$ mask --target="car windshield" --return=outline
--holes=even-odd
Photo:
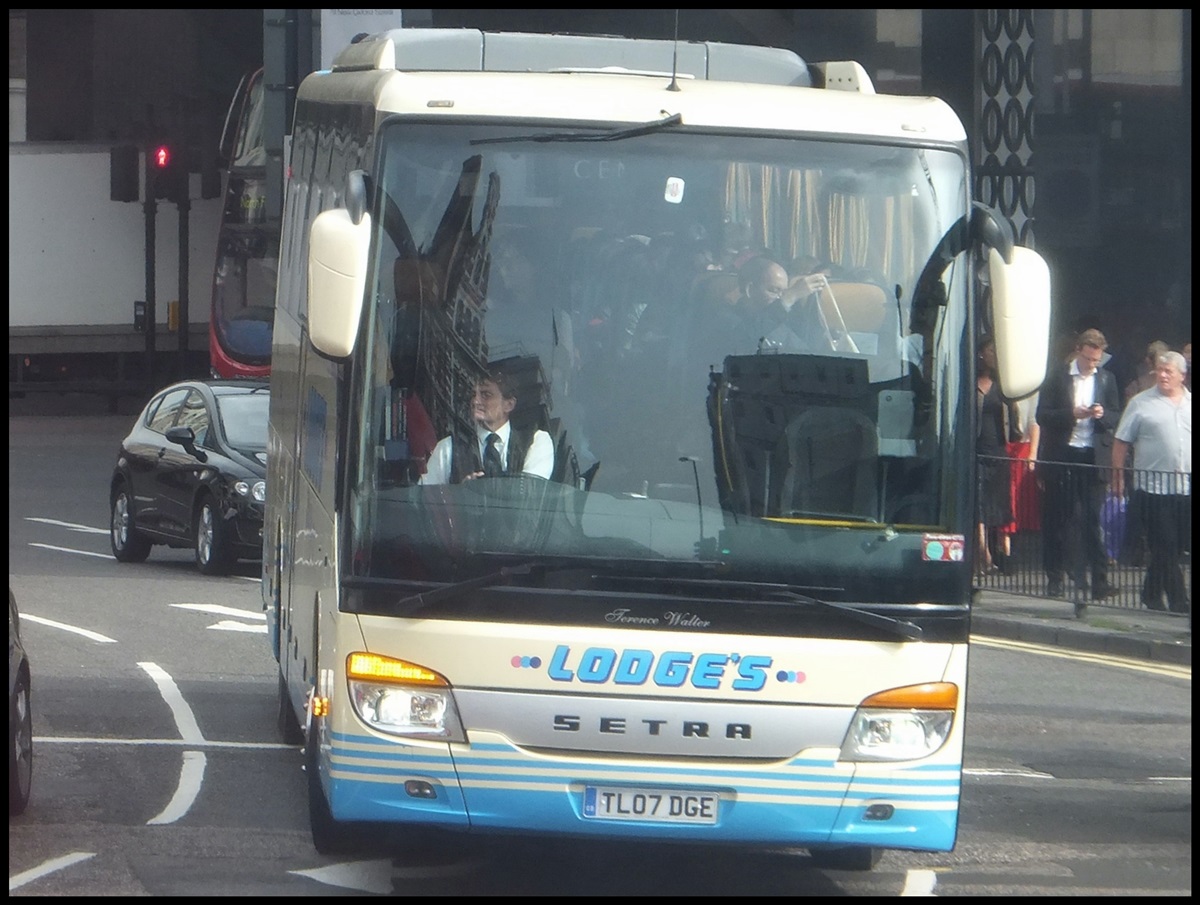
[[[236,393],[218,394],[216,398],[223,432],[230,446],[236,449],[251,451],[266,450],[269,409],[269,394],[264,389],[250,392],[241,391]]]
[[[351,397],[358,448],[351,460],[350,549],[355,571],[368,577],[462,579],[463,554],[611,559],[691,567],[708,562],[741,579],[804,574],[832,597],[871,593],[883,601],[929,588],[898,580],[906,563],[927,561],[931,537],[960,537],[970,524],[965,511],[969,435],[965,399],[966,268],[951,265],[937,294],[918,288],[918,279],[939,241],[967,208],[966,162],[953,150],[710,134],[674,128],[603,144],[529,141],[530,127],[399,124],[382,129],[374,277]],[[507,438],[510,478],[460,480],[483,466],[485,433],[478,431],[478,386],[498,369],[512,403]],[[437,443],[447,437],[458,455],[438,465]]]

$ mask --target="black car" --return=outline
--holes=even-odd
[[[266,379],[214,379],[178,382],[158,392],[144,408],[120,446],[110,485],[111,545],[114,557],[121,562],[144,562],[153,544],[194,548],[196,565],[203,574],[225,574],[237,559],[260,559],[264,511],[269,387]]]
[[[33,751],[32,734],[30,668],[28,658],[20,637],[20,617],[14,595],[10,587],[9,624],[9,713],[10,735],[10,817],[24,812],[28,804],[31,790]]]

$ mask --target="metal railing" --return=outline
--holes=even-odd
[[[1007,474],[1012,521],[988,531],[994,566],[991,570],[976,569],[976,587],[1034,597],[1063,596],[1090,605],[1142,610],[1148,568],[1155,568],[1157,577],[1178,567],[1189,607],[1191,594],[1191,513],[1190,476],[1133,469],[1125,470],[1123,495],[1113,491],[1112,468],[1039,461],[997,457],[979,456],[977,473],[984,485],[988,468],[1000,468]],[[1090,516],[1097,522],[1111,596],[1096,598],[1090,586],[1094,571],[1084,552],[1086,537],[1084,519]],[[1047,555],[1058,541],[1063,567],[1061,594],[1046,569]],[[1178,493],[1152,495],[1139,488]],[[1160,589],[1152,585],[1149,589],[1152,601]],[[1167,596],[1164,592],[1158,602],[1167,607]],[[987,488],[980,486],[980,501]]]

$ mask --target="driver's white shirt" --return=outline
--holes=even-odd
[[[546,431],[537,430],[534,434],[521,472],[549,479],[554,466],[554,451],[552,439]],[[424,485],[449,483],[451,472],[453,437],[447,436],[438,441],[430,455],[426,472],[419,480]],[[511,422],[506,422],[494,431],[477,423],[475,427],[479,455],[482,462],[487,436],[494,432],[499,438],[497,446],[501,461],[507,470],[509,440],[511,433]]]

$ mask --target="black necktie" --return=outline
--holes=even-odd
[[[495,433],[491,433],[487,436],[483,462],[483,469],[486,477],[495,477],[503,474],[503,468],[498,449],[499,436]]]

